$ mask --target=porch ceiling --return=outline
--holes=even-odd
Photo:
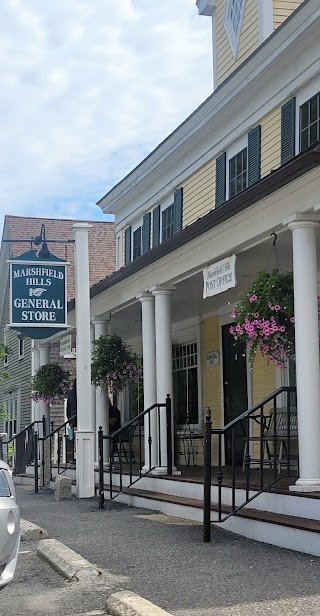
[[[273,269],[277,264],[277,256],[281,271],[292,270],[292,233],[287,230],[277,235],[276,250],[272,247],[272,238],[237,255],[236,269],[237,281],[237,287],[210,298],[203,299],[203,275],[201,271],[178,283],[172,297],[172,323],[176,323],[181,321],[221,310],[225,306],[236,301],[240,293],[244,292],[257,272],[262,269]],[[133,339],[141,336],[141,304],[137,301],[112,315],[112,331],[120,335],[127,340]],[[320,231],[317,243],[320,247]],[[109,317],[105,314],[105,318]]]

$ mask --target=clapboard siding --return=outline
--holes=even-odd
[[[12,395],[19,390],[20,394],[20,413],[18,431],[31,422],[31,340],[27,338],[24,341],[24,357],[19,360],[18,353],[18,341],[17,332],[13,330],[8,330],[7,339],[7,345],[9,349],[8,360],[8,366],[5,370],[9,373],[9,379],[4,382],[0,385],[0,404],[8,397],[8,392],[12,392]],[[0,333],[1,342],[3,342],[4,336],[4,328],[9,322],[9,284],[7,281],[7,286],[2,315]]]
[[[187,226],[191,224],[214,208],[215,186],[215,160],[211,160],[205,165],[185,181],[184,187],[183,227]]]
[[[271,170],[278,168],[280,164],[281,134],[281,108],[277,107],[261,120],[261,178],[269,174]]]
[[[259,46],[259,25],[258,4],[257,0],[247,0],[245,6],[238,49],[236,59],[234,56],[224,24],[225,11],[226,7],[226,1],[217,4],[216,15],[216,48],[217,70],[217,82],[219,86],[228,76],[235,69]]]
[[[278,28],[293,12],[295,10],[299,7],[303,0],[273,0],[273,25],[274,29]]]

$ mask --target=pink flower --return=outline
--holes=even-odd
[[[236,316],[236,314],[234,310],[231,312],[231,318],[235,318]]]
[[[279,306],[278,304],[274,306],[274,310],[277,311],[279,311],[281,309],[280,304]]]
[[[273,309],[273,306],[271,301],[269,301],[268,306],[270,309]]]
[[[259,312],[255,312],[254,315],[254,316],[257,320],[259,317]]]
[[[255,295],[252,295],[249,299],[250,303],[251,303],[257,300],[257,295],[253,294]]]
[[[236,332],[241,333],[242,331],[242,329],[240,325],[238,324],[236,327]]]
[[[294,323],[295,321],[294,317],[291,317],[290,320],[291,323]]]
[[[283,333],[283,331],[284,333],[286,329],[285,326],[281,326],[280,328],[279,326],[279,331]]]

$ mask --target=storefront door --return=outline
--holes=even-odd
[[[245,349],[244,345],[235,341],[229,330],[231,323],[222,327],[223,368],[224,419],[224,424],[226,425],[247,410],[248,406],[247,389],[247,371]],[[235,437],[235,457],[236,465],[241,466],[243,461],[244,441],[245,435],[244,428],[242,425],[236,428]],[[231,455],[231,431],[225,435],[225,461],[226,465],[230,465],[232,460]]]

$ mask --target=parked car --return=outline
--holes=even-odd
[[[20,542],[20,514],[18,505],[16,503],[14,486],[11,473],[8,465],[0,459],[0,590],[13,579],[16,566]]]

